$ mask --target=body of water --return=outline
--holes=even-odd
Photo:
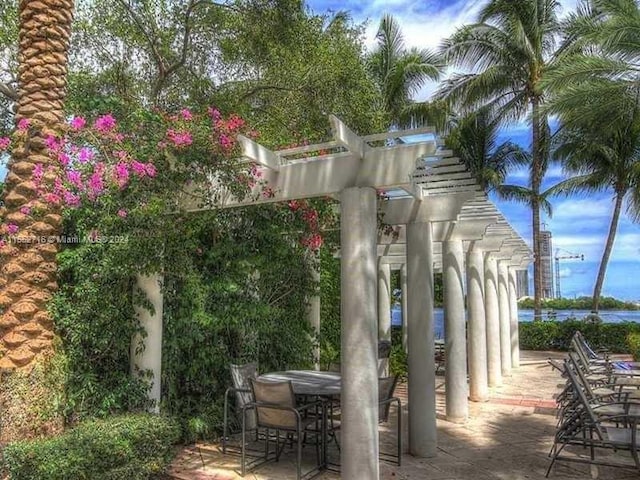
[[[624,311],[612,310],[610,311],[601,311],[599,315],[605,323],[618,323],[626,321],[640,322],[640,311]],[[543,314],[547,319],[565,320],[569,318],[573,318],[582,319],[591,313],[587,310],[572,310],[550,311],[544,310]],[[436,338],[444,338],[444,313],[442,308],[436,308],[434,311],[434,326]],[[402,314],[400,306],[394,306],[391,311],[392,317],[392,326],[402,326]],[[533,310],[520,309],[519,312],[519,320],[525,322],[533,320]]]

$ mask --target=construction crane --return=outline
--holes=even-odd
[[[579,259],[583,261],[585,256],[582,254],[577,254],[558,248],[555,254],[555,278],[556,294],[556,298],[562,298],[561,294],[560,279],[560,260]]]

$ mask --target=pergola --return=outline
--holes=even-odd
[[[341,476],[346,479],[379,479],[378,448],[378,396],[377,341],[389,335],[389,279],[391,266],[401,269],[404,320],[409,367],[409,453],[421,457],[435,456],[437,444],[435,392],[433,267],[443,268],[445,292],[446,408],[448,420],[459,422],[468,417],[468,397],[475,401],[487,400],[489,386],[496,386],[519,364],[515,270],[526,268],[531,259],[531,251],[480,189],[461,161],[443,147],[431,127],[358,136],[335,116],[330,116],[334,141],[273,152],[246,137],[239,137],[246,161],[257,164],[274,195],[261,196],[259,188],[245,200],[216,188],[215,209],[316,197],[331,196],[340,201],[341,240],[341,326],[342,419]],[[154,313],[141,309],[138,314],[148,336],[135,340],[132,347],[134,368],[153,371],[151,397],[159,401],[162,334],[162,298],[159,275],[138,278],[138,284],[154,305]],[[402,226],[398,238],[378,235],[377,212],[382,211],[384,223]],[[319,325],[319,298],[310,300],[309,318],[316,329]],[[379,189],[389,192],[389,199],[382,201],[377,196]],[[469,322],[465,320],[465,283]],[[138,341],[144,342],[145,349],[135,349]],[[202,208],[187,202],[188,210]]]

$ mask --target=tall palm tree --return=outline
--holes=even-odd
[[[477,23],[462,27],[451,37],[442,43],[441,52],[448,63],[465,71],[451,76],[439,89],[438,96],[467,111],[472,111],[482,106],[489,108],[493,116],[507,123],[527,117],[531,125],[532,137],[531,175],[530,179],[534,260],[534,308],[536,316],[541,314],[542,273],[540,253],[540,188],[548,165],[550,132],[547,117],[541,110],[545,94],[540,81],[544,72],[554,61],[556,54],[555,39],[559,31],[559,25],[556,14],[559,4],[556,0],[491,0],[480,13]]]
[[[20,19],[18,56],[19,64],[17,120],[27,131],[25,144],[14,150],[9,164],[3,198],[4,204],[2,214],[5,224],[15,224],[20,236],[36,238],[58,234],[61,226],[61,214],[49,205],[39,202],[32,175],[35,165],[49,163],[44,140],[49,135],[59,133],[64,120],[63,104],[65,97],[67,58],[73,11],[73,0],[21,0],[19,6]],[[35,242],[10,244],[3,249],[4,259],[0,275],[0,305],[2,312],[0,319],[0,369],[29,368],[38,356],[52,350],[53,326],[45,305],[56,288],[56,244]],[[29,203],[43,214],[35,219],[20,209]]]
[[[447,146],[456,153],[476,178],[478,183],[484,191],[492,191],[500,197],[507,186],[503,185],[509,171],[515,167],[526,165],[530,162],[530,155],[518,145],[508,141],[497,145],[497,137],[499,124],[490,115],[488,109],[482,109],[461,118],[452,118],[451,123],[451,130],[446,140]]]
[[[562,161],[566,171],[575,175],[555,186],[554,190],[558,193],[570,194],[580,191],[592,193],[608,190],[613,192],[614,204],[609,229],[594,288],[592,309],[597,312],[608,263],[614,243],[621,213],[625,203],[627,212],[634,221],[640,220],[640,110],[636,110],[634,118],[630,118],[628,122],[619,124],[619,129],[612,132],[595,131],[577,128],[564,130],[559,134],[559,145],[554,152],[554,157]]]
[[[416,105],[411,98],[430,80],[438,80],[442,70],[442,65],[438,57],[435,53],[428,50],[413,48],[406,48],[400,27],[392,15],[386,14],[381,19],[376,38],[377,44],[367,59],[367,64],[382,93],[385,111],[389,117],[390,127],[401,127],[410,125],[416,112]]]
[[[640,72],[638,68],[640,60],[640,3],[636,0],[590,0],[567,19],[565,26],[565,45],[558,61],[545,75],[542,84],[555,93],[546,108],[548,112],[558,115],[562,125],[556,157],[564,161],[566,169],[577,176],[558,186],[566,192],[612,190],[614,195],[614,205],[610,227],[593,292],[593,309],[597,312],[607,266],[613,246],[621,212],[624,204],[631,220],[640,221]]]

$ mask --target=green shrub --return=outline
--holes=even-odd
[[[519,322],[520,348],[526,350],[569,350],[571,338],[576,331],[580,330],[593,349],[606,349],[614,353],[630,353],[631,349],[628,340],[629,335],[633,333],[640,333],[640,324],[634,322],[612,323],[594,323],[571,319],[563,321],[549,321]]]
[[[406,380],[408,376],[408,362],[407,355],[401,343],[398,343],[393,345],[390,356],[389,365],[390,373],[393,375],[398,375],[401,380]]]
[[[175,444],[180,438],[179,428],[175,422],[165,417],[146,414],[134,414],[87,421],[59,436],[38,440],[17,442],[7,445],[3,453],[4,466],[11,480],[137,480],[147,479],[163,472],[172,458]]]
[[[635,361],[640,361],[640,332],[632,332],[627,335],[626,340],[627,346]]]

